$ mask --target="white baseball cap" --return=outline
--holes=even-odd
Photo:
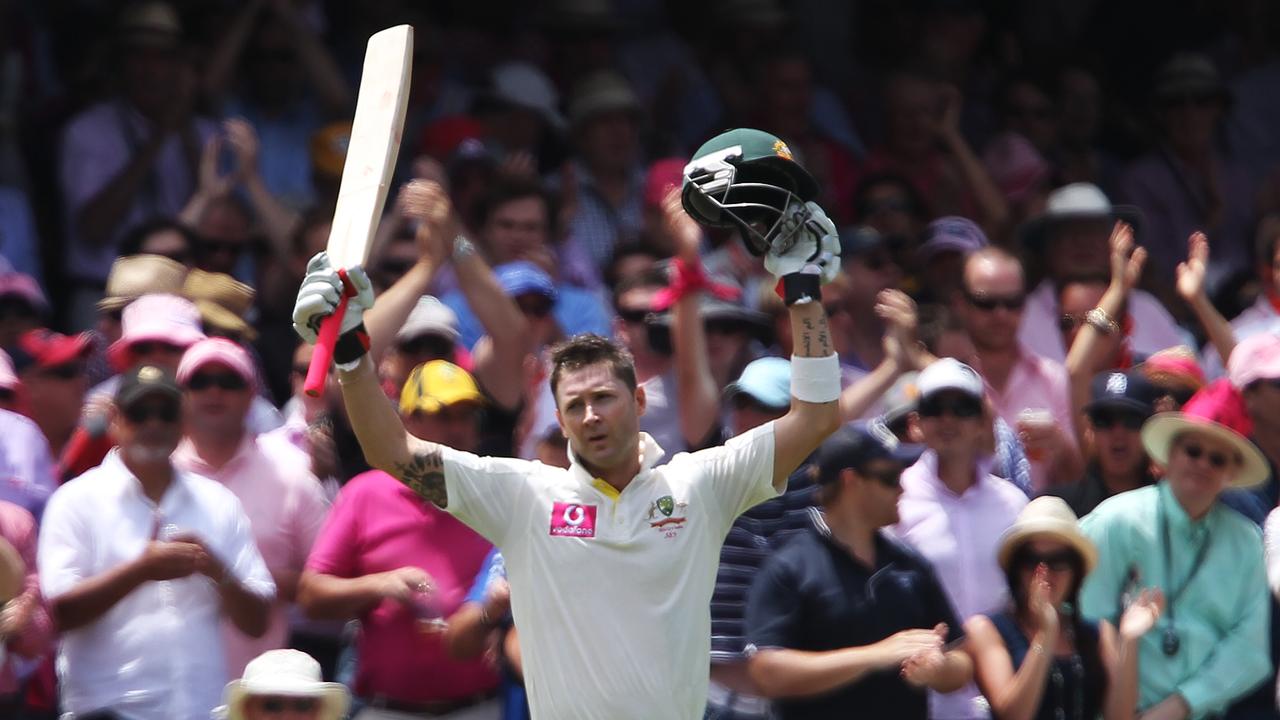
[[[916,382],[920,398],[925,399],[945,390],[955,390],[979,399],[984,397],[984,384],[980,375],[971,367],[952,358],[940,358],[920,372]]]

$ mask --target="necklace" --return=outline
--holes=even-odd
[[[1172,587],[1171,550],[1168,523],[1163,503],[1164,499],[1160,498],[1157,502],[1159,521],[1162,537],[1162,547],[1164,580],[1170,586],[1166,592],[1166,612],[1168,622],[1161,641],[1161,649],[1165,655],[1171,657],[1177,655],[1180,650],[1180,636],[1176,628],[1175,606],[1176,602],[1186,590],[1202,565],[1210,545],[1211,537],[1206,529],[1204,539],[1197,550],[1190,569],[1187,575],[1176,589]]]
[[[1071,720],[1082,720],[1084,701],[1083,695],[1084,681],[1084,671],[1082,659],[1078,652],[1072,627],[1069,625],[1064,629],[1072,651],[1070,656],[1064,659],[1054,656],[1051,663],[1050,680],[1055,689],[1056,703],[1054,710],[1054,720],[1067,720],[1067,695],[1066,678],[1063,671],[1064,664],[1074,680],[1071,695]]]

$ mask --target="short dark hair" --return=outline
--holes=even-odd
[[[627,350],[611,340],[592,333],[584,333],[575,336],[552,347],[551,352],[552,369],[549,380],[553,398],[557,397],[558,384],[564,372],[571,371],[600,363],[608,363],[615,377],[622,381],[631,392],[637,388],[636,372],[633,358]]]
[[[536,178],[511,177],[500,176],[484,196],[476,209],[476,220],[479,226],[483,226],[498,208],[513,201],[531,197],[541,201],[546,211],[549,237],[553,237],[556,220],[556,205],[551,195]]]

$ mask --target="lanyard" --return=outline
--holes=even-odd
[[[1175,604],[1188,587],[1202,565],[1211,543],[1211,537],[1206,529],[1205,539],[1198,549],[1192,563],[1191,569],[1180,585],[1175,590],[1171,587],[1166,590],[1166,610],[1171,628],[1175,622]],[[1166,582],[1172,586],[1171,547],[1169,528],[1164,506],[1164,498],[1158,500],[1158,512],[1161,529],[1164,572]]]

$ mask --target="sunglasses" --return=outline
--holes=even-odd
[[[918,407],[918,414],[923,417],[935,418],[946,414],[963,419],[979,417],[982,413],[982,405],[979,401],[968,398],[963,398],[948,400],[935,398],[920,401]]]
[[[992,312],[1001,307],[1011,312],[1021,311],[1024,307],[1026,300],[1025,295],[1020,295],[1005,297],[998,297],[983,295],[978,295],[965,290],[964,295],[968,302],[976,308],[985,312]]]
[[[454,354],[454,343],[447,339],[436,335],[428,334],[409,338],[396,344],[396,348],[403,355],[417,359],[451,359]]]
[[[619,307],[615,310],[617,315],[624,323],[631,324],[639,324],[644,323],[649,311],[645,309],[637,308],[627,308]]]
[[[898,467],[876,469],[872,468],[854,468],[855,472],[862,476],[873,480],[888,489],[897,489],[901,487],[901,478],[902,468]]]
[[[523,297],[517,299],[517,304],[523,313],[532,317],[540,319],[547,317],[552,312],[552,303],[545,298],[540,297],[527,298]]]
[[[233,373],[197,373],[190,378],[186,384],[187,388],[194,391],[202,391],[214,387],[229,391],[236,391],[245,389],[248,385],[243,378]]]
[[[739,322],[728,320],[711,320],[705,322],[704,326],[705,332],[709,335],[723,335],[745,334],[747,329]]]
[[[140,356],[160,353],[173,354],[181,354],[185,351],[182,347],[169,343],[154,341],[143,341],[135,343],[130,346],[133,354]]]
[[[1206,457],[1210,466],[1216,470],[1221,470],[1226,468],[1230,465],[1240,463],[1242,459],[1237,456],[1232,457],[1224,453],[1207,451],[1200,445],[1188,443],[1180,446],[1183,453],[1191,460],[1199,460],[1202,456]]]
[[[130,423],[136,425],[142,425],[152,419],[157,419],[166,424],[171,424],[177,422],[180,416],[180,406],[176,403],[166,403],[156,404],[149,404],[135,405],[125,408],[122,413]]]
[[[1058,327],[1061,332],[1068,333],[1085,322],[1083,316],[1079,316],[1068,314],[1063,314],[1058,321]]]
[[[65,364],[44,368],[39,373],[46,377],[66,381],[74,380],[82,375],[84,371],[84,366],[79,363],[65,363]]]
[[[206,255],[225,254],[235,256],[240,255],[244,248],[244,243],[210,240],[204,240],[201,244],[201,250]]]
[[[1052,572],[1064,572],[1072,569],[1075,561],[1075,555],[1069,550],[1061,550],[1054,552],[1041,554],[1028,550],[1023,556],[1021,567],[1035,568],[1042,563]]]
[[[1121,427],[1125,429],[1135,431],[1140,430],[1145,421],[1144,417],[1136,413],[1100,411],[1089,415],[1090,422],[1095,429],[1104,430],[1109,430],[1116,427]]]
[[[264,713],[279,714],[287,710],[296,713],[311,713],[319,708],[319,699],[308,697],[267,697],[260,700],[260,708]]]

